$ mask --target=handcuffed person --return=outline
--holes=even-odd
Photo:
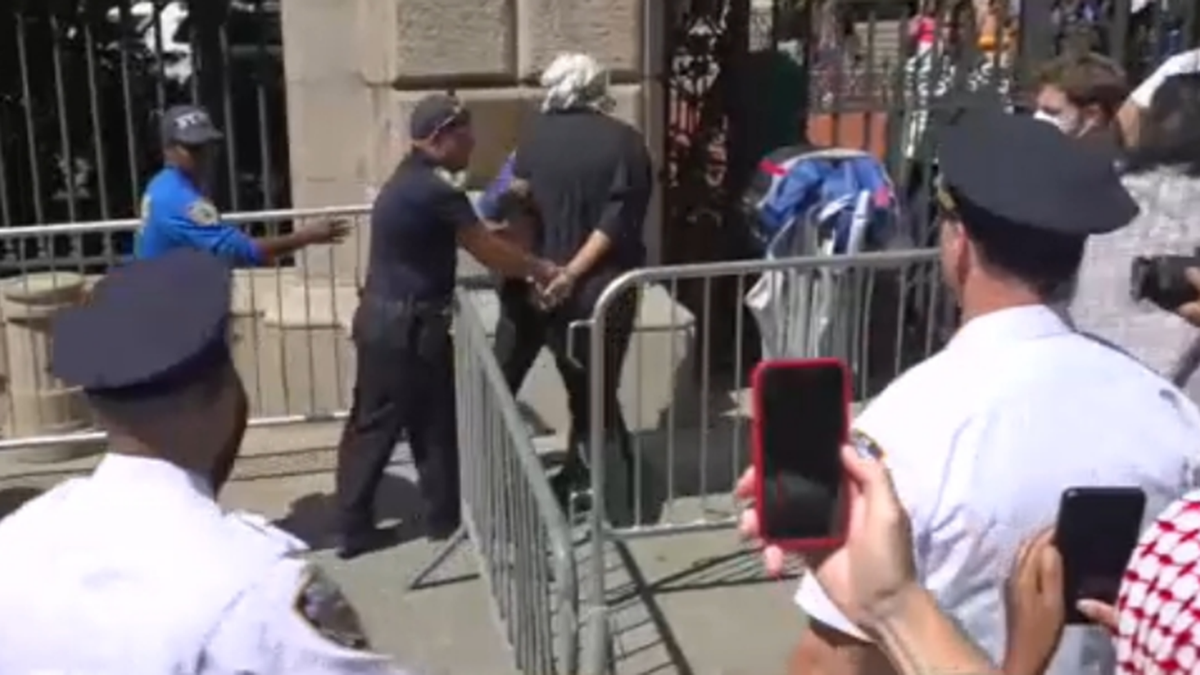
[[[563,272],[546,290],[550,303],[522,302],[520,289],[509,288],[497,330],[496,351],[507,381],[517,390],[544,345],[551,350],[566,387],[571,418],[568,457],[560,485],[568,489],[589,483],[585,446],[590,426],[591,369],[603,367],[603,427],[618,447],[620,458],[631,467],[631,443],[617,397],[622,366],[632,335],[637,308],[637,289],[626,291],[607,307],[602,365],[589,363],[591,332],[584,328],[569,336],[572,322],[591,320],[597,303],[608,285],[625,271],[644,265],[643,226],[653,188],[652,166],[644,138],[634,127],[612,116],[608,73],[594,58],[583,54],[562,54],[551,63],[540,80],[546,90],[541,111],[521,134],[513,163],[513,178],[527,184],[536,219],[535,251],[562,266]]]
[[[375,494],[401,434],[407,432],[427,509],[426,532],[432,538],[448,538],[461,524],[453,349],[450,333],[450,314],[457,273],[457,249],[460,245],[482,263],[504,275],[525,279],[544,289],[559,277],[559,267],[533,256],[491,231],[480,219],[467,196],[448,174],[466,169],[474,144],[470,115],[455,97],[440,94],[427,96],[416,105],[409,120],[412,147],[378,194],[371,213],[369,258],[365,284],[353,322],[353,337],[357,352],[357,369],[351,410],[339,448],[336,476],[338,555],[348,558],[393,542],[396,531],[377,528],[374,516]]]

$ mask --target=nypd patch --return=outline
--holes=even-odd
[[[213,204],[207,199],[199,199],[191,203],[187,210],[187,218],[197,225],[206,226],[216,225],[220,220],[220,216],[219,212]]]
[[[370,646],[358,614],[342,593],[339,587],[318,568],[309,567],[296,598],[294,608],[297,615],[322,637],[344,648],[356,650],[369,650]]]

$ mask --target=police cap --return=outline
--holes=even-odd
[[[169,108],[164,114],[162,120],[162,138],[164,145],[201,146],[221,140],[224,136],[214,125],[208,113],[201,107],[189,105],[182,105]]]
[[[208,253],[189,249],[178,249],[162,256],[136,261],[115,269],[99,281],[85,304],[59,313],[52,327],[51,370],[55,376],[94,395],[131,396],[157,393],[189,384],[229,359],[226,330],[230,307],[231,273],[227,265]]]
[[[963,112],[941,132],[939,157],[942,183],[938,201],[960,214],[969,225],[972,214],[991,220],[1064,235],[1083,237],[1110,232],[1125,226],[1137,216],[1139,207],[1121,183],[1111,158],[1066,135],[1051,125],[1026,116],[1011,115],[997,110]]]
[[[414,140],[427,140],[446,129],[470,122],[470,114],[456,97],[449,94],[431,94],[421,98],[414,107],[410,116],[409,125],[410,138]]]

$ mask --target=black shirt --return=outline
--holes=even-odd
[[[400,163],[375,200],[371,215],[370,250],[366,280],[366,293],[390,300],[440,301],[450,299],[456,282],[457,234],[459,229],[477,224],[478,217],[466,194],[441,174],[433,160],[418,150],[413,150]]]
[[[645,264],[643,225],[653,188],[653,169],[643,137],[635,128],[615,118],[590,110],[544,113],[537,116],[523,133],[516,152],[514,175],[529,182],[542,222],[539,251],[542,256],[558,264],[568,263],[595,228],[613,238],[614,246],[593,272],[620,271]]]

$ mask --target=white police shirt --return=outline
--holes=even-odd
[[[0,523],[0,674],[40,673],[103,675],[274,675],[393,674],[388,658],[366,651],[357,617],[341,595],[315,568],[292,556],[305,548],[302,543],[258,518],[223,513],[205,481],[165,461],[108,454],[89,478],[71,480],[33,500]]]
[[[1198,482],[1197,459],[1200,455],[1200,412],[1180,391],[1137,361],[1109,346],[1075,332],[1058,314],[1043,305],[997,311],[969,321],[940,353],[908,371],[888,387],[855,422],[855,428],[880,444],[912,523],[918,575],[940,604],[997,663],[1006,645],[1003,589],[1020,543],[1054,522],[1061,493],[1068,487],[1092,485],[1137,485],[1147,491],[1146,521]],[[1068,627],[1048,672],[1052,675],[1113,673],[1112,641],[1100,628]],[[794,600],[807,615],[839,631],[865,639],[862,632],[837,611],[813,577],[804,577]]]

